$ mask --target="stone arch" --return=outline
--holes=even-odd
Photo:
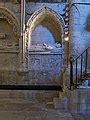
[[[13,32],[15,36],[19,39],[20,37],[20,26],[19,22],[17,18],[14,14],[14,13],[7,9],[8,8],[0,7],[0,19],[5,19],[13,28]]]
[[[30,18],[27,23],[25,34],[26,42],[26,64],[28,61],[28,55],[30,44],[31,37],[30,39],[30,37],[32,33],[32,30],[41,23],[50,30],[53,34],[55,39],[57,39],[56,37],[57,35],[59,39],[60,36],[61,40],[61,44],[63,44],[63,40],[64,32],[65,24],[63,19],[62,16],[57,13],[52,9],[47,7],[43,7],[45,8],[42,8],[38,10],[35,12],[34,13]],[[45,22],[44,19],[46,20],[48,16],[49,19],[47,20],[49,20],[48,24],[46,24],[43,23]],[[56,33],[54,33],[54,29],[53,31],[52,26],[54,26],[56,30]],[[50,24],[49,27],[48,26],[49,23]],[[58,32],[58,36],[57,34]]]
[[[61,43],[62,44],[64,32],[63,29],[65,26],[64,20],[63,20],[62,16],[61,16],[55,12],[55,11],[50,8],[46,7],[43,8],[38,10],[31,16],[32,17],[28,20],[27,25],[27,36],[29,41],[28,41],[30,44],[30,34],[31,34],[33,29],[38,25],[41,23],[42,24],[46,27],[48,27],[48,28],[52,33],[54,37],[56,40],[57,43],[59,41],[57,40],[60,36],[62,40],[60,41]],[[46,20],[47,24],[46,25],[44,19],[48,19]],[[52,29],[52,25],[53,26],[55,29]],[[60,35],[61,32],[61,37]],[[55,31],[56,30],[56,33]]]

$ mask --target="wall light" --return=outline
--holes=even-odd
[[[68,36],[64,38],[65,41],[69,41],[69,37]]]

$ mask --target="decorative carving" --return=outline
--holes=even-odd
[[[63,50],[60,44],[54,43],[56,44],[47,44],[45,43],[43,44],[31,45],[29,49],[29,52],[45,52],[49,51],[50,52],[54,52],[59,53],[57,52],[62,53],[63,51]]]
[[[31,25],[33,20],[41,13],[45,13],[46,12],[53,15],[53,17],[54,15],[57,20],[57,25],[58,23],[61,28],[61,25],[64,29],[65,25],[64,21],[62,17],[63,16],[61,16],[53,10],[51,8],[45,7],[43,8],[42,8],[38,10],[32,15],[27,24],[29,24],[26,26],[30,27],[30,25]]]
[[[25,47],[26,45],[25,49],[26,47],[25,59],[26,64],[26,68],[28,68],[28,32],[26,28],[26,42]]]
[[[0,33],[0,39],[5,39],[6,38],[6,34],[4,33]]]
[[[40,64],[40,59],[38,58],[31,58],[31,62],[30,65],[35,66],[39,66]]]
[[[25,36],[26,43],[25,47],[26,45],[26,58],[25,56],[27,66],[28,68],[28,57],[29,49],[28,48],[30,47],[28,47],[30,40],[30,32],[32,31],[30,31],[32,27],[32,24],[34,20],[37,16],[42,15],[46,13],[52,15],[50,16],[54,15],[53,16],[56,20],[58,28],[62,30],[62,40],[63,38],[64,31],[63,30],[65,26],[64,20],[63,20],[62,16],[61,16],[53,10],[51,8],[45,7],[43,8],[42,8],[38,10],[32,15],[27,24],[27,27],[25,32],[26,38]],[[49,48],[50,48],[50,47],[49,46]]]
[[[0,50],[18,50],[19,48],[19,46],[15,46],[15,43],[14,45],[10,44],[6,45],[7,46],[0,45]]]
[[[0,19],[4,19],[13,27],[13,31],[16,37],[17,36],[19,39],[20,33],[19,25],[16,19],[7,9],[1,8],[0,9]]]

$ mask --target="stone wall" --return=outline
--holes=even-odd
[[[90,14],[90,5],[88,5],[86,4],[85,3],[89,3],[90,4],[90,1],[89,0],[85,1],[77,0],[79,1],[74,1],[74,3],[76,4],[72,5],[70,12],[71,10],[70,17],[70,27],[69,25],[70,31],[70,35],[71,45],[72,53],[71,53],[73,57],[75,57],[81,53],[89,46],[90,46],[90,32],[89,27],[90,29],[89,25],[90,21],[90,16],[89,18]],[[82,4],[79,3],[84,3],[85,4]]]
[[[61,55],[59,54],[52,53],[52,54],[43,53],[44,54],[40,55],[36,54],[38,55],[33,54],[35,55],[30,54],[29,57],[29,82],[32,84],[37,84],[41,85],[39,84],[44,84],[48,85],[50,84],[54,84],[54,85],[59,83],[60,79],[61,70],[62,66],[62,53]]]
[[[61,4],[57,3],[51,3],[53,4],[49,3],[35,3],[30,2],[26,3],[26,24],[27,22],[33,13],[37,10],[44,7],[48,7],[52,9],[59,14],[63,14],[64,13],[65,3],[59,3]]]
[[[60,4],[62,5],[57,4],[41,3],[28,3],[30,2],[26,3],[26,21],[25,21],[28,27],[26,28],[28,32],[26,33],[28,37],[27,36],[27,41],[28,41],[26,45],[28,49],[28,67],[29,73],[28,80],[29,78],[29,83],[34,84],[58,84],[60,79],[61,70],[62,66],[62,55],[58,54],[61,52],[56,50],[56,52],[51,50],[49,50],[54,48],[57,41],[59,41],[61,44],[63,40],[62,37],[62,35],[63,33],[61,29],[63,29],[62,25],[64,23],[58,20],[60,19],[63,19],[61,15],[61,14],[65,13],[64,12],[63,10],[65,6],[65,4]],[[49,47],[51,49],[45,50],[43,49],[44,45]],[[59,19],[57,17],[57,13],[59,17]],[[40,29],[36,29],[40,27]],[[41,49],[39,48],[40,46],[41,48]],[[36,12],[37,10],[37,14]],[[60,28],[61,26],[62,28]],[[40,10],[42,11],[39,11]],[[52,12],[53,11],[55,12]],[[61,16],[61,18],[60,17]]]
[[[20,6],[19,4],[15,4],[15,3],[11,1],[11,2],[9,1],[5,2],[7,1],[3,1],[1,2],[0,0],[0,27],[1,25],[0,30],[0,70],[15,70],[19,67],[17,67],[19,64],[19,50],[20,44],[19,46],[20,34]]]
[[[17,71],[19,67],[19,62],[20,64],[19,60],[20,46],[19,42],[20,38],[20,4],[19,4],[14,1],[13,2],[8,1],[4,1],[0,0],[0,84],[13,84],[18,82],[16,81],[15,81],[18,77],[17,72],[15,71]]]
[[[47,51],[41,54],[42,51],[34,51],[32,50],[34,54],[37,53],[37,55],[31,55],[32,51],[29,55],[28,53],[28,72],[26,73],[18,71],[18,69],[20,65],[20,60],[19,62],[21,48],[22,48],[19,40],[21,39],[16,36],[15,36],[13,32],[14,28],[12,25],[12,23],[14,27],[13,21],[17,24],[18,21],[18,29],[20,26],[20,16],[21,18],[20,9],[20,4],[13,2],[1,2],[0,0],[0,7],[6,11],[5,14],[9,13],[8,14],[7,16],[12,13],[12,16],[17,20],[11,19],[12,21],[8,20],[7,21],[8,17],[2,18],[2,21],[0,21],[2,29],[0,31],[1,32],[0,35],[0,68],[1,84],[41,84],[58,84],[60,77],[61,70],[62,64],[62,54],[57,53],[60,52],[58,51],[55,53],[50,53],[52,52],[47,50]],[[33,13],[40,8],[47,6],[48,7],[53,9],[57,14],[63,14],[63,11],[65,4],[60,5],[58,4],[41,4],[37,3],[37,4],[28,2],[27,4],[26,2],[26,20],[25,22],[27,23]],[[36,31],[35,34],[32,30],[33,34],[33,38],[34,37],[32,41],[38,43],[39,40],[39,44],[44,44],[46,41],[51,44],[55,44],[55,40],[54,36],[51,31],[50,33],[51,35],[48,35],[49,31],[45,31],[46,36],[45,34],[42,38],[42,36],[40,32],[38,36],[40,39],[35,37],[38,33]],[[49,29],[54,29],[54,27],[53,27]],[[52,39],[51,41],[51,36],[52,34]],[[16,32],[18,32],[17,30],[16,28]],[[50,49],[53,47],[49,47]],[[48,22],[44,23],[47,24]],[[56,36],[58,36],[57,33]],[[36,45],[35,49],[37,47]],[[36,42],[35,39],[37,40]],[[48,52],[49,54],[46,53]],[[57,29],[56,31],[58,31]],[[44,40],[43,38],[44,36]],[[59,10],[59,13],[58,12]],[[42,42],[43,41],[45,42]]]

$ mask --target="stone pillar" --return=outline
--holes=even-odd
[[[21,62],[20,69],[18,70],[22,71],[26,71],[25,57],[25,0],[21,0],[21,37],[20,44],[21,52],[20,50],[21,54],[21,58],[20,60]]]

